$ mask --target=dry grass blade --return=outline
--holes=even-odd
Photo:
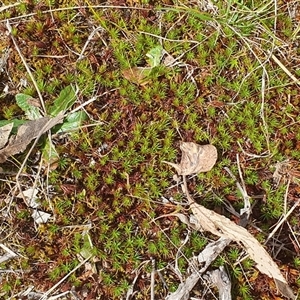
[[[83,265],[91,259],[92,255],[91,255],[88,257],[79,264],[72,270],[59,281],[51,288],[45,293],[44,294],[40,299],[41,300],[46,300],[51,293],[56,290],[59,286],[60,285],[72,274]]]
[[[0,263],[2,263],[13,258],[18,256],[17,254],[13,252],[13,251],[3,244],[1,242],[0,246],[5,252],[6,250],[6,254],[5,254],[1,256],[0,257]]]
[[[19,5],[22,3],[18,2],[13,4],[8,5],[4,5],[4,6],[0,8],[0,12],[8,9]]]
[[[297,84],[299,87],[300,83],[300,80],[293,75],[284,65],[274,54],[271,54],[271,56],[275,63],[278,64],[279,67],[291,78],[293,82]]]

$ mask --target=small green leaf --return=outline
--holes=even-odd
[[[163,51],[163,47],[159,45],[159,46],[156,47],[151,49],[146,55],[149,59],[148,61],[150,65],[152,68],[157,67],[160,63],[162,56]]]
[[[62,125],[61,125],[59,130],[57,131],[60,132],[65,132],[78,129],[81,125],[82,123],[87,117],[86,113],[83,111],[78,111],[67,116],[67,117]]]
[[[60,93],[59,97],[55,100],[53,106],[50,107],[49,110],[50,115],[54,117],[58,115],[58,113],[63,112],[69,109],[74,103],[76,99],[75,91],[74,90],[72,86],[67,86],[67,87],[63,89]]]
[[[26,115],[29,120],[35,120],[41,118],[42,116],[39,110],[39,108],[31,104],[27,101],[33,98],[29,95],[23,94],[21,93],[16,95],[16,101],[19,107],[24,111]]]

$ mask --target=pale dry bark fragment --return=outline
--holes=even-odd
[[[219,299],[222,300],[230,300],[232,299],[231,294],[231,282],[223,266],[222,266],[217,269],[210,272],[207,272],[206,279],[211,283],[216,286],[219,292]]]

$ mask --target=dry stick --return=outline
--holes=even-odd
[[[151,276],[151,293],[150,300],[154,300],[155,298],[155,272],[156,274],[155,267],[155,260],[153,257],[151,260],[152,265]]]
[[[77,60],[77,61],[82,59],[85,56],[83,55],[87,48],[89,43],[91,42],[95,34],[99,31],[103,30],[104,29],[100,26],[96,28],[90,33],[90,34],[81,51],[78,59]],[[106,47],[108,46],[106,45],[105,45]]]
[[[292,235],[294,239],[294,242],[291,238],[289,234],[289,237],[295,249],[298,249],[296,248],[300,249],[300,242],[296,236],[294,232],[295,231],[291,226],[289,222],[287,222],[287,224]]]
[[[95,96],[88,100],[72,110],[71,110],[69,114],[73,114],[73,113],[78,111],[89,104],[93,102],[98,98],[103,96],[114,91],[119,90],[119,88],[115,88],[105,92],[98,96]],[[105,104],[104,107],[108,105],[109,104]],[[103,110],[103,107],[102,108]]]
[[[244,155],[254,158],[264,158],[274,156],[269,153],[265,154],[263,154],[267,152],[266,150],[262,155],[258,155],[246,152],[243,148],[239,141],[237,141],[237,143],[239,146]]]
[[[284,214],[286,214],[287,210],[287,201],[289,189],[291,181],[291,178],[288,179],[288,180],[286,189],[284,199]]]
[[[71,271],[66,275],[58,282],[51,288],[45,293],[44,294],[39,300],[46,300],[48,295],[51,293],[64,281],[79,268],[89,260],[93,255],[90,255],[89,257],[84,260]]]
[[[0,12],[1,12],[7,9],[17,6],[21,4],[22,3],[18,2],[13,4],[7,5],[6,5],[0,8]]]
[[[40,103],[43,109],[44,114],[46,114],[46,110],[43,98],[37,84],[33,75],[22,53],[12,33],[12,28],[8,20],[7,19],[6,26],[7,28],[14,45],[20,57],[33,84],[36,90],[40,100]]]
[[[295,83],[298,85],[300,85],[300,80],[293,75],[281,62],[274,54],[271,54],[271,57],[274,61],[293,81]]]
[[[261,92],[261,96],[262,100],[261,101],[260,116],[262,120],[263,128],[262,130],[264,134],[267,145],[268,152],[271,153],[270,148],[269,137],[270,139],[267,123],[265,119],[264,107],[265,101],[266,79],[265,81],[266,76],[268,78],[269,78],[265,68],[263,68],[262,71],[262,75]]]

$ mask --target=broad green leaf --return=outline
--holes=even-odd
[[[63,89],[60,93],[59,97],[55,100],[53,105],[49,108],[49,114],[54,117],[60,112],[68,110],[74,103],[76,99],[75,91],[74,90],[72,86],[67,86],[67,87]]]
[[[19,107],[24,111],[26,115],[29,120],[35,120],[41,118],[42,116],[39,110],[39,108],[31,104],[30,104],[29,100],[34,98],[32,98],[30,95],[23,94],[21,93],[16,95],[16,101]]]
[[[149,63],[152,68],[156,67],[160,64],[163,52],[163,47],[159,45],[154,48],[151,49],[146,55],[149,59]]]
[[[82,123],[87,117],[86,113],[83,111],[78,111],[67,116],[67,117],[62,125],[61,125],[59,130],[57,131],[60,132],[65,132],[78,129],[81,125]]]

